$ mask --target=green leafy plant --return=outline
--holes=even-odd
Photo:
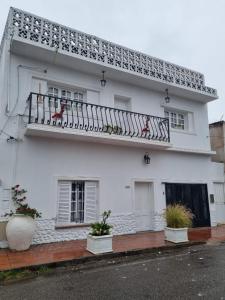
[[[109,211],[104,211],[102,215],[102,221],[91,224],[91,231],[90,235],[96,236],[100,236],[109,235],[110,233],[110,231],[113,226],[107,224],[107,220],[109,217],[111,213],[111,210],[107,210]]]
[[[179,228],[192,227],[192,220],[194,216],[191,211],[184,206],[180,204],[174,204],[172,205],[168,205],[163,215],[167,223],[167,226],[171,228]]]
[[[30,207],[26,202],[26,198],[25,194],[28,192],[24,189],[19,187],[21,186],[20,185],[16,185],[11,188],[12,192],[12,199],[14,203],[15,209],[15,211],[12,211],[11,209],[10,213],[5,214],[5,216],[12,216],[15,214],[20,214],[32,217],[33,219],[42,217],[41,216],[41,213],[39,212],[34,208],[30,208]]]
[[[122,128],[118,126],[114,126],[113,129],[113,133],[116,134],[121,134],[122,132]]]
[[[113,131],[113,126],[109,125],[109,124],[105,125],[103,127],[103,132],[105,132],[111,134]]]
[[[114,126],[107,124],[108,125],[104,125],[103,128],[103,132],[105,132],[110,134],[114,133],[112,134],[121,134],[122,132],[122,128],[118,126]]]

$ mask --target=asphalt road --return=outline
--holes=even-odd
[[[143,256],[132,261],[119,264],[110,264],[106,262],[106,266],[76,271],[69,270],[65,272],[59,272],[50,276],[45,276],[26,282],[0,287],[0,300],[23,300],[68,299],[100,299],[115,299],[119,300],[126,299],[188,299],[196,299],[225,300],[225,244],[210,246],[197,246],[165,254],[160,252],[154,257]]]

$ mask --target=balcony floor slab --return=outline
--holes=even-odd
[[[149,149],[166,149],[172,147],[172,144],[168,142],[152,140],[141,138],[111,134],[100,132],[88,131],[71,128],[65,128],[54,126],[45,125],[39,124],[28,124],[26,129],[25,136],[34,136],[50,138],[58,138],[68,140],[88,142],[92,142],[105,144],[109,144],[121,146],[126,146],[139,147]]]

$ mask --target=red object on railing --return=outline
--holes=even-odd
[[[62,119],[62,118],[64,111],[65,104],[63,104],[62,106],[61,104],[61,108],[60,112],[56,112],[52,117],[54,119]]]
[[[149,126],[149,119],[147,116],[146,121],[146,127],[142,129],[142,132],[149,132],[150,131]]]

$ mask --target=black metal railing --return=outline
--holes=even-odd
[[[118,109],[84,102],[35,93],[30,93],[28,98],[29,116],[29,123],[34,123],[71,128],[89,131],[101,132],[111,134],[134,137],[142,138],[150,140],[155,140],[167,142],[170,142],[169,124],[169,120],[165,118]]]

